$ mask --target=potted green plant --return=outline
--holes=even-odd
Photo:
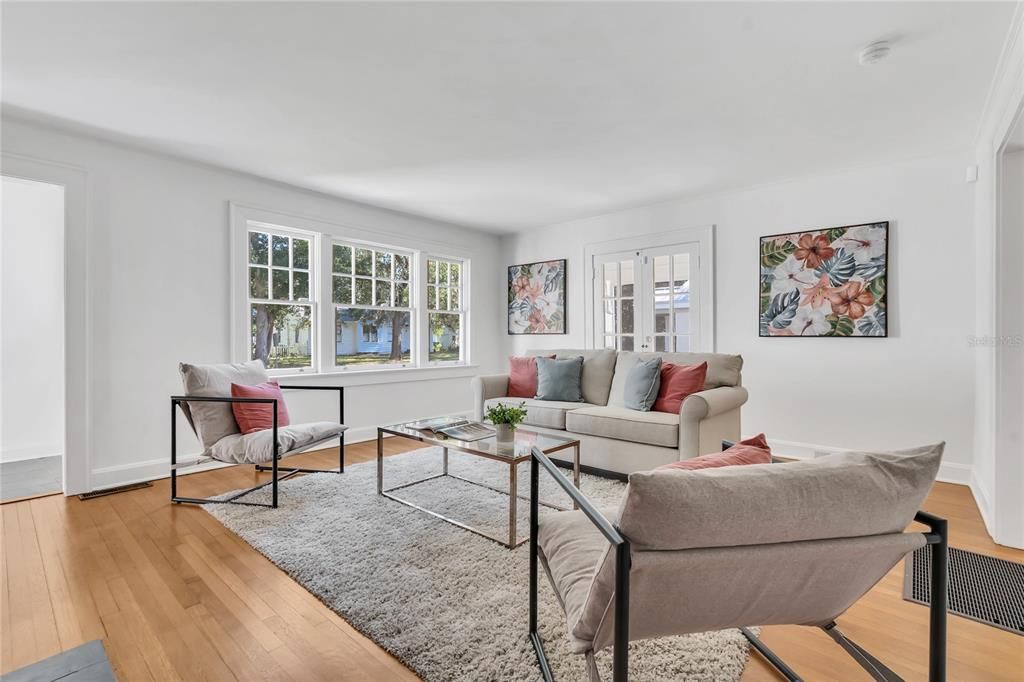
[[[485,417],[495,426],[497,442],[510,442],[514,440],[514,433],[517,426],[526,418],[527,412],[524,401],[517,405],[509,405],[498,403],[486,410]]]

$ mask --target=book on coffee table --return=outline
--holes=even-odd
[[[480,440],[494,435],[494,430],[478,422],[474,422],[463,418],[444,417],[410,423],[406,426],[414,429],[428,431],[436,435],[440,434],[449,438],[468,442]]]

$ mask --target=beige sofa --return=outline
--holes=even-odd
[[[626,474],[720,450],[722,439],[736,440],[740,434],[740,410],[749,395],[741,385],[742,356],[736,355],[697,353],[645,353],[571,349],[531,351],[527,355],[554,355],[559,358],[583,356],[582,383],[583,403],[563,402],[507,397],[508,374],[481,376],[473,378],[475,419],[482,420],[484,411],[495,404],[525,401],[527,409],[526,426],[531,430],[558,435],[569,434],[581,440],[581,465]],[[679,414],[638,411],[624,408],[625,380],[638,359],[658,356],[673,364],[691,365],[708,361],[708,370],[704,390],[685,398]]]

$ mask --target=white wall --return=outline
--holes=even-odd
[[[1024,548],[1024,501],[1020,493],[1024,483],[1024,471],[1020,457],[1021,437],[1019,429],[1005,429],[1000,419],[1001,404],[1020,396],[1021,387],[1002,382],[1005,370],[1002,365],[1010,348],[998,345],[1006,319],[1020,300],[1002,280],[1006,275],[1002,269],[1008,265],[1011,277],[1019,274],[1021,258],[1007,262],[1001,246],[1003,226],[999,218],[1000,151],[1024,103],[1024,3],[1018,3],[979,127],[974,152],[974,161],[979,168],[974,215],[974,251],[977,276],[975,299],[974,334],[981,341],[976,347],[974,465],[971,488],[989,532],[998,543]]]
[[[744,355],[743,381],[751,395],[743,411],[743,434],[766,433],[779,447],[779,454],[802,453],[804,444],[841,448],[899,448],[946,439],[944,478],[966,482],[971,460],[973,420],[973,350],[969,347],[974,303],[974,271],[971,230],[973,186],[963,182],[967,155],[950,154],[934,158],[792,181],[740,191],[669,202],[558,225],[506,238],[507,264],[565,257],[569,259],[568,336],[508,337],[510,353],[534,347],[582,347],[588,343],[584,336],[584,248],[587,244],[639,234],[716,224],[717,351]],[[883,220],[890,220],[889,338],[797,339],[758,337],[758,237],[767,234]]]
[[[479,371],[492,371],[498,364],[502,316],[490,303],[494,289],[504,281],[498,257],[497,236],[358,204],[233,172],[147,152],[13,118],[3,118],[3,152],[79,167],[88,174],[89,214],[88,254],[75,254],[88,260],[89,279],[88,300],[92,488],[167,474],[169,395],[181,391],[177,362],[219,362],[229,360],[229,201],[387,233],[386,242],[405,234],[457,246],[472,253],[471,328],[474,368],[421,370],[401,376],[401,383],[353,385],[366,381],[352,377],[303,378],[300,382],[348,385],[346,417],[356,436],[367,436],[377,424],[423,416],[466,411],[471,407],[469,376]],[[290,411],[298,418],[332,418],[337,405],[323,395],[289,394]],[[182,453],[199,451],[194,439],[181,424]]]
[[[64,394],[63,366],[64,314],[63,276],[64,200],[63,187],[4,176],[2,180],[2,220],[0,250],[2,254],[2,302],[0,308],[2,397],[0,401],[0,463],[63,454]]]

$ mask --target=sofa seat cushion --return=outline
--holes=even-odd
[[[606,407],[599,406],[576,409],[566,414],[566,429],[570,432],[659,446],[677,448],[679,444],[679,424],[680,420],[678,415],[659,412],[642,412],[619,407]]]
[[[587,403],[501,397],[488,399],[484,403],[484,412],[500,402],[506,405],[517,405],[522,402],[526,404],[527,416],[523,423],[525,425],[564,430],[566,426],[566,412],[584,407],[593,406]]]
[[[538,544],[548,570],[555,591],[565,611],[571,647],[577,652],[582,651],[587,647],[586,639],[592,638],[592,632],[574,633],[582,616],[591,589],[608,590],[603,584],[594,582],[594,577],[605,553],[609,551],[610,544],[581,511],[568,511],[542,515],[539,522]],[[598,509],[608,519],[612,521],[615,517],[615,509]],[[607,601],[612,594],[601,594],[596,601]],[[576,638],[582,633],[583,638]]]
[[[265,464],[273,459],[273,450],[272,429],[246,434],[233,434],[223,438],[208,449],[205,454],[219,461],[233,463]],[[337,436],[346,430],[347,426],[333,422],[310,422],[312,423],[297,424],[278,429],[278,450],[279,456]]]

